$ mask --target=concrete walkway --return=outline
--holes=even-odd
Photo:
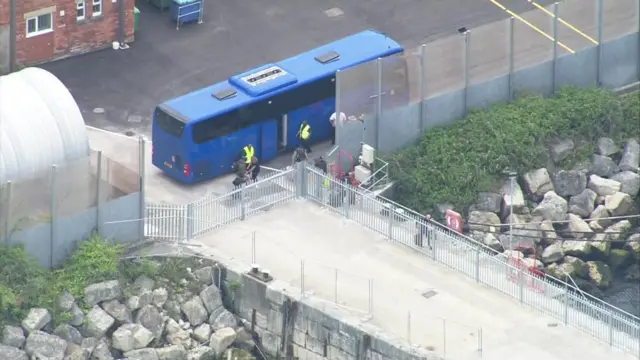
[[[242,260],[248,265],[253,262],[271,271],[274,277],[305,289],[305,293],[338,303],[374,324],[410,340],[414,344],[432,348],[451,359],[507,359],[526,360],[609,359],[614,360],[635,358],[616,351],[573,328],[566,327],[532,309],[432,262],[422,254],[385,240],[377,233],[337,216],[325,209],[308,201],[295,201],[277,207],[247,220],[229,225],[196,241],[215,253]],[[255,248],[252,240],[255,230]]]

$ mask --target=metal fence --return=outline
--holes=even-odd
[[[336,77],[336,112],[344,112],[351,120],[337,127],[337,142],[342,150],[358,155],[361,141],[382,152],[392,152],[415,142],[426,129],[436,126],[449,124],[462,117],[471,109],[482,108],[495,103],[510,101],[520,90],[550,95],[561,85],[619,87],[640,79],[639,1],[635,0],[567,0],[544,8],[533,0],[528,3],[535,10],[519,15],[511,11],[498,0],[491,3],[509,14],[511,18],[476,28],[408,50],[402,54],[371,61],[339,72]]]
[[[139,219],[144,204],[139,200],[142,185],[139,164],[134,167],[127,166],[98,152],[92,151],[88,157],[61,165],[53,165],[50,170],[32,178],[6,182],[0,185],[0,238],[4,244],[21,244],[45,266],[53,267],[59,265],[73,249],[76,243],[86,237],[92,232],[98,230],[106,236],[112,235],[124,241],[140,237],[142,231],[127,230],[122,227],[107,229],[101,227],[106,222]],[[137,220],[137,225],[140,229],[141,222]]]
[[[187,240],[214,230],[228,223],[244,219],[261,211],[296,198],[305,198],[378,233],[391,241],[423,253],[428,258],[536,309],[566,324],[574,327],[612,346],[640,356],[640,319],[587,294],[561,280],[531,272],[527,268],[515,266],[505,256],[470,238],[455,232],[436,222],[425,222],[424,216],[386,200],[375,197],[372,193],[343,183],[315,168],[302,164],[296,169],[288,169],[220,197],[206,198],[185,206],[147,205],[147,236]],[[303,273],[302,291],[309,288],[309,277]],[[374,314],[361,304],[355,307]],[[303,268],[308,268],[310,264],[302,264]],[[330,298],[338,295],[324,294]]]

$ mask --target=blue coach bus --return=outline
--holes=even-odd
[[[245,145],[253,144],[256,150],[256,156],[263,162],[273,159],[279,152],[293,149],[297,144],[296,135],[302,121],[306,120],[312,128],[312,142],[327,140],[331,135],[331,128],[328,119],[335,110],[335,75],[337,70],[345,69],[375,59],[403,52],[403,47],[389,37],[374,31],[364,31],[274,64],[267,64],[241,74],[233,76],[227,80],[165,102],[156,107],[152,125],[153,148],[152,163],[168,176],[182,183],[191,184],[213,178],[231,171],[231,165]]]

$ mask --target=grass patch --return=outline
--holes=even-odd
[[[550,140],[571,138],[579,145],[572,155],[558,166],[562,168],[570,168],[579,163],[587,161],[594,148],[597,137],[608,136],[619,142],[630,137],[640,137],[640,93],[636,92],[620,97],[604,89],[582,89],[570,87],[561,89],[553,98],[527,94],[508,104],[496,105],[484,110],[473,111],[466,117],[449,126],[434,128],[424,134],[417,145],[403,150],[390,157],[391,174],[396,183],[397,202],[421,212],[437,214],[437,205],[448,203],[461,210],[474,203],[479,191],[494,191],[506,168],[521,173],[546,166],[548,162],[547,146]]]
[[[159,261],[143,258],[138,261],[122,260],[123,252],[122,246],[102,238],[96,233],[80,244],[78,249],[61,268],[50,270],[44,268],[21,247],[0,246],[0,326],[6,323],[18,324],[27,314],[30,309],[36,307],[48,309],[52,315],[54,326],[67,321],[70,315],[61,311],[57,303],[60,295],[66,290],[76,298],[78,305],[88,311],[87,307],[82,302],[84,290],[89,284],[118,279],[124,288],[142,274],[168,285],[176,284],[171,290],[179,291],[192,290],[189,283],[184,284],[183,279],[190,279],[187,268],[197,269],[198,261],[191,258],[170,258]]]

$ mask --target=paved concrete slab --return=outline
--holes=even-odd
[[[280,0],[263,0],[258,7],[253,0],[218,1],[205,0],[204,24],[185,26],[177,32],[166,11],[162,13],[144,1],[136,2],[140,10],[140,29],[136,34],[136,40],[127,51],[107,50],[54,62],[42,66],[60,78],[70,90],[79,104],[88,125],[119,132],[130,130],[143,134],[149,134],[151,116],[154,106],[163,101],[222,80],[232,75],[267,62],[276,61],[364,29],[373,28],[384,32],[410,48],[425,42],[453,34],[461,27],[473,28],[509,15],[487,0],[434,0],[426,1],[404,0],[373,0],[363,1],[335,0],[328,2],[309,0],[286,1]],[[532,8],[525,0],[514,0],[509,5],[512,10],[518,13]],[[439,70],[452,60],[444,55],[432,67]],[[95,107],[105,109],[104,116],[94,114]],[[546,0],[542,4],[547,5],[552,1]],[[493,52],[494,47],[483,50]]]
[[[246,221],[232,224],[197,240],[196,244],[201,245],[222,256],[243,260],[248,266],[252,261],[270,270],[274,277],[300,287],[302,277],[306,293],[342,304],[367,321],[406,338],[413,343],[432,348],[451,359],[516,359],[520,360],[613,359],[630,359],[634,357],[610,350],[607,346],[572,328],[567,327],[494,291],[468,280],[461,275],[434,263],[414,251],[389,242],[370,230],[337,216],[318,206],[306,201],[295,201],[271,209]],[[372,319],[367,320],[366,315],[369,311],[369,278],[373,279]],[[252,248],[252,234],[255,230],[255,248]],[[482,358],[477,351],[481,342]],[[304,270],[300,265],[304,258]],[[478,336],[481,327],[481,341]]]

